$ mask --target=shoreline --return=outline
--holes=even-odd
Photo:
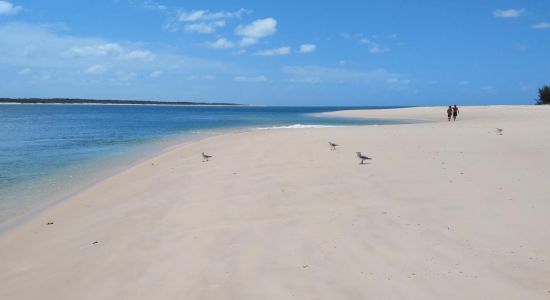
[[[305,125],[297,123],[288,126],[250,127],[241,127],[219,128],[205,131],[198,135],[194,133],[183,133],[179,136],[170,138],[170,141],[165,141],[165,145],[160,146],[159,141],[150,141],[145,144],[138,146],[142,150],[136,149],[132,149],[135,153],[131,155],[131,161],[120,164],[115,162],[113,167],[107,166],[114,158],[109,156],[93,161],[94,164],[99,162],[102,166],[101,170],[96,169],[91,175],[83,176],[78,180],[73,182],[71,187],[67,187],[54,191],[53,194],[45,193],[33,195],[33,198],[47,198],[42,202],[30,201],[31,204],[14,210],[10,213],[3,215],[0,219],[0,235],[28,221],[47,210],[87,190],[95,185],[116,175],[165,153],[184,146],[189,143],[199,142],[204,139],[231,134],[247,132],[258,130],[290,129],[345,127],[349,125]],[[108,105],[123,105],[138,106],[142,104],[92,104],[78,103],[74,104],[52,103],[35,103],[31,104],[21,103],[14,103],[24,105],[97,105],[101,106]],[[49,176],[54,176],[58,177],[62,175],[72,177],[74,166],[68,167]],[[320,117],[331,117],[330,113],[313,113],[309,115]],[[39,179],[38,184],[44,185],[49,177]],[[90,166],[91,162],[83,162],[81,167],[86,168]],[[414,120],[394,120],[397,122],[414,122]],[[144,150],[145,146],[151,149]],[[36,187],[36,182],[31,184]],[[191,106],[202,106],[200,105],[188,105]],[[156,106],[154,105],[144,105],[147,106]]]
[[[184,294],[191,298],[269,299],[292,298],[399,298],[437,299],[490,298],[545,299],[550,291],[550,262],[548,234],[550,206],[545,185],[550,141],[539,137],[549,136],[550,107],[529,106],[463,107],[456,122],[448,122],[441,107],[332,112],[328,115],[406,119],[414,115],[431,122],[377,126],[352,126],[287,130],[260,130],[218,135],[172,149],[123,171],[52,207],[0,236],[0,298],[15,299],[121,299],[167,298]],[[365,165],[359,165],[354,151],[374,157]],[[215,155],[210,162],[200,162],[200,151]],[[327,140],[341,145],[334,152],[328,148]],[[502,136],[495,132],[496,127],[504,129]]]
[[[110,168],[101,174],[93,174],[82,179],[76,183],[76,187],[68,189],[63,189],[54,193],[53,195],[48,196],[46,201],[29,206],[19,212],[15,212],[10,216],[5,216],[0,224],[0,236],[5,233],[10,231],[25,223],[30,221],[53,207],[69,200],[79,194],[84,192],[101,182],[107,180],[124,172],[136,166],[144,163],[166,152],[173,150],[179,146],[183,146],[191,141],[182,142],[174,146],[170,146],[156,150],[151,153],[142,153],[134,157],[134,161],[127,164],[123,164]],[[108,163],[102,160],[102,164],[106,165]],[[61,170],[61,173],[66,172]],[[37,197],[40,198],[39,194]]]
[[[96,185],[119,175],[135,167],[148,162],[169,152],[174,151],[193,143],[198,143],[213,138],[222,137],[234,134],[239,134],[257,131],[263,131],[287,129],[303,129],[308,128],[312,129],[340,127],[345,127],[348,125],[307,125],[304,127],[294,127],[295,125],[290,126],[260,127],[251,127],[219,128],[207,133],[203,133],[194,137],[186,136],[187,140],[179,138],[175,139],[164,146],[152,146],[155,142],[150,142],[145,145],[141,145],[140,148],[147,147],[154,147],[148,151],[135,149],[136,153],[132,155],[131,162],[109,167],[106,165],[114,158],[99,158],[99,162],[103,165],[101,172],[97,170],[91,175],[85,177],[76,182],[76,186],[59,190],[48,196],[44,196],[36,195],[36,198],[48,198],[45,201],[32,204],[8,215],[2,216],[0,223],[0,236],[30,221],[44,213],[48,210],[67,201],[81,193],[85,192]],[[69,171],[63,170],[55,174],[63,174]],[[86,162],[82,167],[88,166],[91,162]],[[48,178],[43,178],[39,181],[44,182]]]
[[[214,133],[204,133],[200,135],[184,135],[185,137],[181,137],[175,138],[166,145],[162,146],[156,145],[159,141],[152,141],[138,147],[143,149],[133,149],[135,152],[129,162],[109,167],[106,166],[114,159],[112,157],[106,158],[99,158],[99,161],[102,166],[101,171],[96,170],[90,175],[85,176],[75,183],[75,187],[61,189],[48,196],[43,197],[36,195],[37,198],[48,198],[45,201],[33,204],[9,215],[3,216],[0,223],[0,236],[39,216],[48,210],[71,199],[79,194],[87,191],[103,181],[108,180],[137,166],[146,163],[151,160],[168,152],[174,151],[189,144],[199,142],[211,138],[230,134],[246,132],[255,128],[235,128],[234,130],[224,129],[214,130]],[[88,167],[91,162],[84,162],[82,167]],[[63,170],[55,174],[65,174],[68,170]],[[48,178],[43,178],[39,181],[44,182]],[[151,149],[146,150],[142,147],[148,147]]]

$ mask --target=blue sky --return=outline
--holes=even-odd
[[[539,86],[550,82],[550,1],[465,0],[461,1],[417,0],[313,1],[178,1],[114,0],[74,1],[0,0],[0,97],[53,97],[190,101],[222,101],[268,105],[379,105],[524,104],[533,103]]]

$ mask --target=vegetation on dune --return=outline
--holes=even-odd
[[[550,86],[546,85],[539,89],[539,99],[537,100],[537,104],[550,104]]]

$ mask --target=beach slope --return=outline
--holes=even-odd
[[[494,106],[490,107],[463,107],[456,122],[447,122],[444,107],[335,112],[330,114],[341,116],[424,120],[429,122],[399,125],[266,130],[222,135],[183,145],[110,178],[47,210],[21,225],[0,235],[0,299],[95,299],[546,299],[550,298],[550,208],[548,180],[550,173],[550,106]],[[361,166],[355,155],[356,150],[374,158]],[[201,151],[213,155],[209,162],[202,162]],[[339,144],[336,150],[330,150],[328,140]],[[496,134],[496,128],[503,128],[502,135]]]

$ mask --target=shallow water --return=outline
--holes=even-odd
[[[295,128],[325,126],[391,124],[395,121],[324,117],[314,116],[315,113],[346,109],[368,109],[369,107],[225,107],[199,106],[123,106],[101,105],[0,105],[0,223],[27,210],[32,207],[69,193],[77,187],[90,183],[91,179],[109,175],[116,170],[132,164],[169,146],[225,131],[255,128]]]

